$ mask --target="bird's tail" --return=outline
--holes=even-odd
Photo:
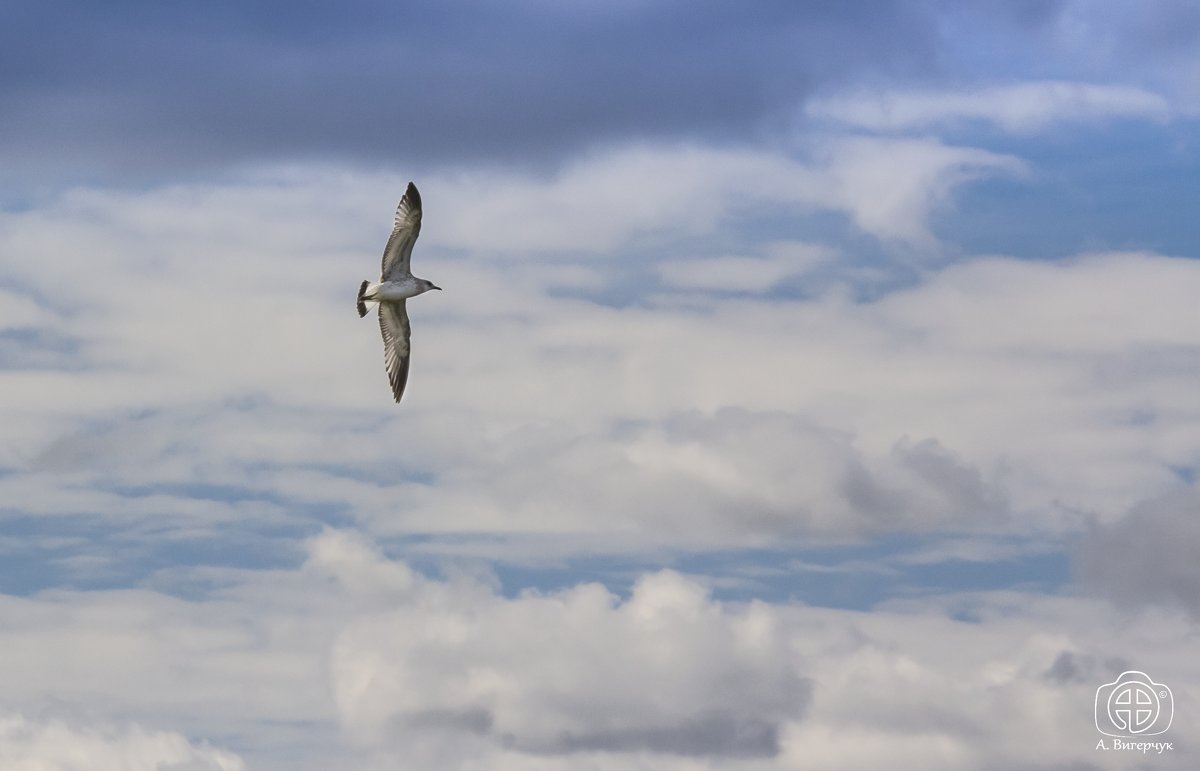
[[[367,280],[363,280],[357,295],[357,309],[359,317],[361,318],[365,316],[367,312],[367,308],[364,299],[364,294],[370,282]]]

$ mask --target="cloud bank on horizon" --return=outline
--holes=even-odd
[[[1200,245],[1195,234],[1200,13],[1175,3],[761,3],[753,13],[731,3],[448,3],[413,9],[362,0],[326,10],[274,3],[104,7],[64,0],[11,10],[0,41],[0,463],[0,766],[44,769],[500,769],[1127,768],[1126,752],[1096,748],[1095,689],[1133,668],[1171,686],[1178,717],[1197,710],[1200,518]],[[413,372],[402,408],[384,399],[375,331],[350,312],[349,298],[382,249],[397,197],[414,177],[427,210],[414,268],[447,290],[414,306]],[[1166,770],[1196,766],[1186,719],[1162,736],[1174,747],[1142,762]]]

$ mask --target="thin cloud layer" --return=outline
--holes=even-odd
[[[873,95],[861,94],[814,102],[807,107],[808,115],[883,132],[922,130],[969,121],[994,123],[1006,131],[1024,133],[1043,131],[1058,123],[1124,118],[1163,120],[1170,115],[1166,98],[1140,88],[1063,82],[1030,82],[953,92],[891,92]]]
[[[414,309],[414,407],[380,421],[371,409],[384,385],[372,328],[346,312],[350,287],[373,268],[377,243],[324,204],[328,176],[290,182],[268,207],[266,187],[175,188],[162,195],[75,193],[52,212],[7,215],[0,234],[7,252],[28,257],[5,268],[14,298],[6,381],[7,474],[0,485],[27,516],[171,517],[206,529],[237,520],[277,527],[291,510],[320,521],[347,515],[378,532],[596,534],[613,548],[747,544],[815,535],[834,538],[917,529],[1074,528],[1089,514],[1108,522],[1199,464],[1192,402],[1200,273],[1190,260],[1138,253],[1090,255],[1052,264],[993,257],[954,263],[868,301],[847,298],[855,273],[827,274],[824,290],[796,297],[706,291],[703,277],[676,289],[689,251],[664,253],[660,269],[675,281],[626,294],[633,307],[616,307],[586,298],[639,266],[611,253],[612,239],[584,240],[578,252],[530,261],[487,250],[453,221],[490,221],[520,236],[540,202],[562,193],[562,180],[496,182],[497,197],[468,198],[442,215],[432,202],[451,202],[454,188],[433,186],[429,224],[449,231],[417,257],[448,292]],[[752,212],[662,214],[655,243],[735,227]],[[744,197],[787,199],[774,177],[746,178]],[[609,216],[624,248],[639,250],[647,235]],[[565,207],[566,217],[594,217],[596,196]],[[837,250],[828,248],[806,275],[837,267]],[[769,240],[746,251],[813,248]],[[87,285],[60,282],[63,274],[93,275]],[[526,215],[494,217],[497,204]]]
[[[926,247],[936,245],[928,227],[931,217],[950,202],[957,188],[979,178],[1020,175],[1026,168],[1019,159],[974,148],[949,146],[934,140],[829,137],[791,150],[731,149],[698,145],[632,147],[592,156],[564,168],[550,180],[507,173],[460,175],[430,183],[434,196],[459,202],[456,208],[443,214],[442,231],[431,238],[437,245],[483,253],[578,253],[611,250],[663,235],[707,236],[763,208],[771,212],[835,212],[848,216],[859,229],[879,239]]]

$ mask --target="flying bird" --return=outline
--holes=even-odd
[[[400,402],[406,386],[409,371],[411,330],[406,305],[407,299],[440,288],[427,280],[414,277],[410,269],[411,253],[420,231],[422,215],[421,197],[416,187],[411,181],[396,210],[394,228],[385,248],[382,259],[380,282],[362,281],[357,295],[357,308],[360,318],[367,314],[367,303],[377,303],[380,329],[383,337],[385,365],[395,401]]]

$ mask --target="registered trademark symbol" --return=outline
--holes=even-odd
[[[1160,697],[1165,698],[1167,695],[1167,691],[1165,690],[1161,690],[1158,694]]]

